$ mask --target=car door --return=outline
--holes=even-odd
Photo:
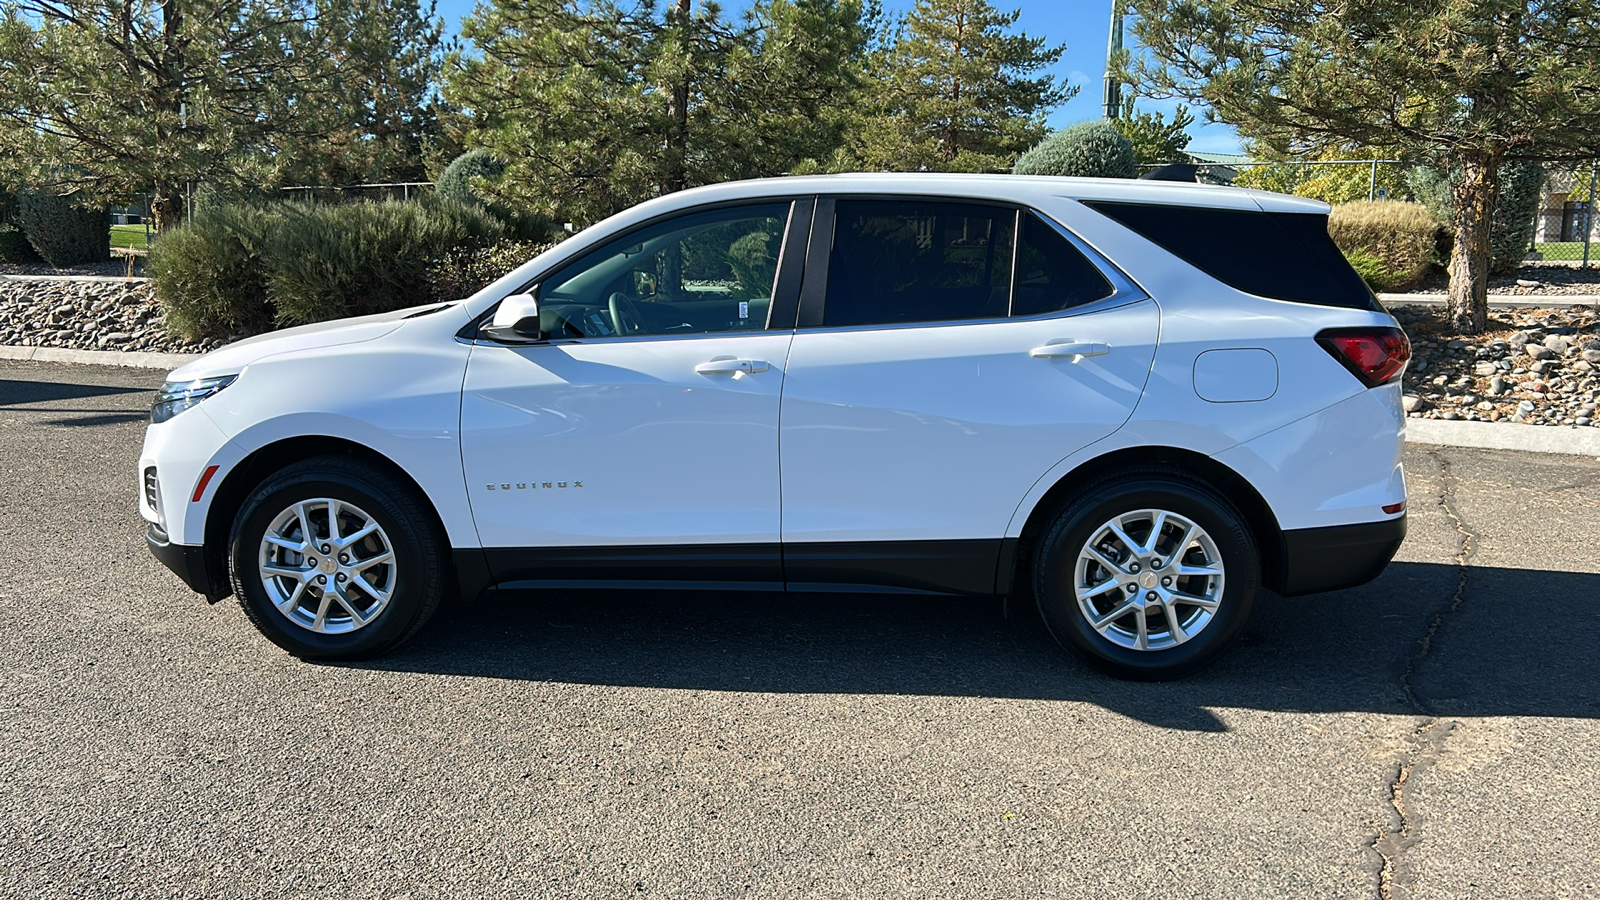
[[[491,570],[498,581],[593,576],[595,567],[609,567],[617,580],[673,578],[682,561],[698,563],[701,577],[779,584],[778,413],[787,352],[792,336],[801,253],[784,248],[794,228],[803,247],[811,204],[783,199],[691,210],[625,233],[542,278],[536,289],[546,341],[530,345],[500,345],[479,339],[472,350],[463,386],[462,457],[472,510]]]
[[[1067,455],[1116,431],[1130,416],[1148,375],[1158,332],[1158,309],[1130,281],[1059,226],[1030,211],[985,203],[888,197],[823,199],[817,207],[807,271],[798,331],[791,347],[782,403],[780,435],[786,575],[792,588],[831,582],[975,593],[992,591],[998,554],[1010,518],[1036,481]]]

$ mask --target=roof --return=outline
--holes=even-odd
[[[852,173],[816,176],[793,176],[721,183],[665,195],[634,208],[648,216],[692,203],[755,198],[777,194],[915,194],[962,197],[1037,205],[1054,198],[1219,207],[1325,214],[1330,207],[1318,200],[1217,185],[1116,178],[1075,178],[1005,174],[917,173]]]
[[[1208,164],[1233,166],[1234,165],[1247,164],[1255,162],[1250,156],[1242,154],[1233,154],[1193,151],[1185,151],[1185,155],[1198,162]]]

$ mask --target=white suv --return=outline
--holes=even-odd
[[[1291,595],[1363,584],[1381,572],[1405,535],[1400,383],[1410,345],[1328,238],[1324,203],[1190,183],[1007,176],[859,175],[756,180],[688,190],[650,201],[587,229],[461,302],[281,331],[229,345],[173,372],[155,404],[140,461],[141,507],[155,555],[212,601],[233,593],[267,638],[301,657],[346,658],[383,653],[415,633],[446,596],[471,597],[488,588],[666,588],[1032,596],[1054,636],[1104,670],[1136,679],[1179,676],[1214,658],[1244,623],[1260,587]]]

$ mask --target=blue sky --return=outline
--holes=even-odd
[[[1100,117],[1111,1],[1081,2],[1077,0],[1051,0],[1022,3],[991,0],[992,5],[1003,11],[1021,9],[1017,27],[1032,37],[1043,37],[1053,44],[1066,43],[1066,48],[1059,63],[1050,70],[1057,78],[1080,88],[1076,97],[1056,110],[1048,119],[1052,127],[1060,128],[1078,121]],[[1225,125],[1206,125],[1198,121],[1188,129],[1193,138],[1188,148],[1199,151],[1234,153],[1242,152],[1235,130]],[[452,31],[457,30],[461,18],[472,10],[475,0],[439,0],[439,13],[446,18]],[[886,12],[899,15],[912,6],[911,0],[883,0]],[[1170,112],[1176,103],[1140,100],[1140,110]],[[723,8],[733,11],[746,5],[738,0],[725,0]],[[1129,45],[1134,45],[1130,33],[1127,38]]]

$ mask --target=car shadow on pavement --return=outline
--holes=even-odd
[[[354,665],[385,670],[568,683],[717,691],[961,696],[1090,702],[1154,725],[1192,731],[1227,730],[1213,709],[1489,716],[1600,717],[1600,668],[1592,663],[1599,630],[1591,606],[1600,593],[1600,574],[1469,568],[1459,605],[1455,602],[1462,569],[1451,565],[1394,562],[1378,580],[1362,588],[1301,598],[1264,594],[1237,644],[1212,668],[1179,682],[1132,684],[1103,676],[1057,648],[1030,609],[1002,616],[1000,601],[875,595],[727,594],[579,592],[494,594],[444,613],[412,643],[383,658]]]
[[[150,389],[117,386],[24,380],[0,379],[0,407],[27,404],[71,400],[131,393],[149,393]]]

